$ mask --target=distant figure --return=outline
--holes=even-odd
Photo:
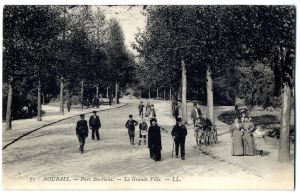
[[[179,115],[179,109],[178,104],[175,104],[174,108],[173,106],[173,116],[177,121],[177,119]]]
[[[113,98],[111,92],[109,95],[109,106],[111,106]]]
[[[125,126],[128,130],[129,140],[130,138],[130,144],[132,145],[136,144],[134,143],[135,131],[135,126],[139,125],[138,124],[138,122],[134,120],[132,115],[129,115],[129,121],[128,119],[125,125]]]
[[[242,125],[239,121],[238,118],[235,118],[234,122],[231,127],[230,130],[231,135],[232,139],[232,155],[235,156],[240,156],[244,155],[243,144],[242,135],[244,134],[244,130]]]
[[[143,118],[143,112],[144,106],[143,101],[141,101],[138,107],[139,111],[139,116]]]
[[[97,141],[98,140],[99,142],[100,138],[99,129],[101,128],[101,124],[99,116],[96,113],[96,111],[93,111],[93,115],[90,117],[89,122],[89,126],[92,131],[92,140],[94,140],[96,134]]]
[[[145,120],[146,119],[142,119],[142,121],[139,125],[139,131],[140,135],[139,137],[139,141],[138,145],[142,145],[141,144],[142,139],[144,139],[144,143],[146,146],[146,139],[148,132],[148,126]]]
[[[25,104],[22,108],[22,118],[24,119],[30,117],[28,115],[29,111],[29,107],[26,105]]]
[[[146,105],[146,109],[145,116],[148,117],[149,117],[151,108],[150,102],[148,101]]]
[[[155,112],[154,106],[155,105],[151,104],[150,113],[149,112],[150,124],[151,124],[153,119],[156,119],[156,110]]]
[[[99,97],[95,95],[93,99],[93,106],[99,108]]]
[[[256,155],[256,149],[253,134],[254,130],[255,132],[255,127],[253,123],[251,121],[250,123],[249,117],[245,117],[245,119],[243,125],[244,132],[243,137],[243,143],[244,151],[244,155],[252,156]]]
[[[70,112],[71,106],[72,105],[71,100],[68,100],[67,103],[67,108],[68,112]]]
[[[86,107],[89,108],[90,106],[90,101],[88,97],[86,100]]]
[[[240,116],[240,112],[239,111],[237,103],[235,106],[235,115],[236,117]]]
[[[88,137],[88,127],[87,122],[88,121],[84,120],[84,114],[81,114],[80,117],[81,120],[78,121],[76,127],[76,135],[78,138],[80,145],[79,150],[81,154],[84,152],[85,139]]]
[[[157,121],[154,117],[152,120],[151,126],[149,127],[148,134],[148,146],[150,153],[150,158],[151,158],[156,161],[160,161],[161,159],[161,152],[162,148],[161,139],[161,133],[160,129],[162,129],[157,125]]]
[[[172,131],[171,134],[174,140],[175,146],[176,159],[177,158],[178,158],[179,148],[180,146],[180,152],[182,161],[183,160],[185,160],[185,141],[187,133],[187,130],[185,126],[183,125],[182,124],[182,120],[181,118],[177,118],[176,122],[177,122],[175,126],[174,126]]]
[[[202,114],[200,108],[197,107],[197,103],[195,101],[193,104],[193,108],[191,112],[191,118],[193,121],[194,129],[196,125],[195,124],[197,119],[201,119]]]

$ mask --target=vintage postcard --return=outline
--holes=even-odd
[[[295,111],[296,5],[94,5],[7,5],[2,6],[3,30],[2,65],[2,188],[6,190],[294,190],[295,184]]]

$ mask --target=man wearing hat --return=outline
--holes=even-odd
[[[202,114],[200,108],[197,107],[197,103],[195,101],[193,104],[193,108],[191,112],[191,117],[193,121],[194,129],[196,125],[196,123],[195,125],[197,119],[201,119]]]
[[[156,161],[160,161],[161,159],[161,152],[162,148],[161,139],[161,135],[160,126],[157,125],[157,121],[154,117],[152,120],[151,118],[151,126],[149,127],[148,134],[148,146],[150,153],[150,158],[151,158]]]
[[[180,152],[182,161],[183,160],[185,160],[185,139],[187,134],[187,130],[185,126],[182,124],[182,120],[181,118],[177,118],[176,123],[176,125],[174,126],[172,131],[171,134],[174,140],[175,146],[176,158],[178,158],[179,148],[180,146]]]
[[[144,106],[143,101],[141,101],[138,107],[139,111],[139,116],[143,118],[143,112]]]
[[[99,129],[101,128],[101,124],[100,119],[98,115],[96,115],[96,111],[93,111],[93,115],[90,117],[89,122],[89,126],[92,131],[92,140],[94,140],[96,134],[96,137],[98,141],[100,140]]]
[[[76,127],[76,135],[78,138],[80,145],[79,150],[81,154],[82,154],[84,150],[85,140],[88,136],[88,127],[87,122],[84,118],[84,114],[81,114],[80,117],[81,120],[78,121]]]
[[[129,121],[128,119],[125,125],[125,126],[128,130],[129,140],[130,138],[130,144],[133,145],[134,145],[135,130],[135,126],[139,125],[138,124],[138,122],[134,120],[132,115],[129,115]]]

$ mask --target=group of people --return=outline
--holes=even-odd
[[[234,120],[234,122],[231,126],[230,131],[232,139],[232,155],[235,156],[244,156],[242,155],[253,156],[258,154],[262,155],[263,151],[261,150],[257,150],[255,144],[253,133],[254,132],[256,128],[252,122],[250,117],[247,115],[245,111],[242,111],[240,116],[239,114]]]
[[[80,145],[79,150],[81,154],[84,152],[84,147],[86,138],[88,137],[89,129],[89,127],[92,131],[92,140],[94,140],[96,135],[97,140],[100,141],[100,135],[99,130],[101,127],[101,122],[99,117],[96,113],[96,111],[93,111],[93,115],[90,117],[89,122],[88,124],[86,120],[85,119],[85,115],[83,114],[80,115],[80,120],[77,122],[76,127],[76,135],[78,138]]]
[[[157,124],[156,113],[154,107],[154,105],[147,102],[146,107],[144,105],[142,100],[138,107],[139,112],[139,116],[142,118],[142,122],[140,123],[133,119],[133,115],[129,115],[129,119],[124,126],[128,129],[129,140],[130,138],[130,144],[134,145],[135,128],[139,123],[139,145],[141,145],[143,139],[146,146],[147,137],[148,135],[148,146],[150,154],[150,158],[156,161],[161,161],[161,152],[162,148],[161,141],[161,127]],[[180,150],[181,159],[185,160],[185,140],[187,133],[186,127],[182,124],[182,120],[177,115],[176,120],[176,124],[173,128],[171,134],[174,141],[175,147],[176,158],[178,158],[179,152],[179,148]],[[150,118],[149,119],[150,125],[149,128],[145,118]],[[145,107],[145,114],[144,112],[144,106]],[[144,114],[146,115],[144,119]]]
[[[135,127],[139,124],[139,140],[138,145],[147,144],[147,137],[148,139],[148,146],[150,154],[150,158],[156,161],[161,161],[161,155],[162,146],[161,139],[161,131],[162,127],[158,125],[154,105],[148,102],[146,106],[145,117],[144,116],[144,106],[142,100],[138,106],[139,114],[142,120],[140,123],[133,119],[133,115],[129,115],[129,119],[126,121],[125,126],[128,130],[128,134],[131,145],[135,145]],[[232,156],[238,156],[247,155],[252,156],[258,154],[262,154],[262,150],[256,150],[253,134],[255,127],[251,120],[251,118],[247,116],[245,112],[241,112],[241,115],[236,117],[230,129],[232,140]],[[101,127],[101,123],[99,117],[94,110],[93,113],[88,122],[84,118],[84,114],[79,115],[81,119],[77,122],[76,128],[76,132],[80,145],[79,149],[80,153],[84,152],[85,139],[88,137],[89,127],[92,131],[92,140],[96,139],[100,141],[100,135],[99,130]],[[185,141],[187,133],[187,129],[180,117],[176,116],[176,123],[173,128],[171,134],[174,141],[176,157],[177,159],[179,156],[179,149],[181,159],[185,161]],[[199,128],[199,123],[202,127],[202,129],[206,130],[213,126],[211,121],[207,117],[206,115],[202,115],[201,111],[197,103],[194,103],[191,113],[191,117],[193,121],[196,141],[197,145],[199,145],[199,141],[197,128]],[[149,128],[145,118],[149,118],[150,125]]]

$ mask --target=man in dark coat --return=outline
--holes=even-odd
[[[67,104],[67,108],[68,112],[70,112],[71,106],[72,104],[70,99],[68,99]]]
[[[179,147],[180,147],[181,159],[184,160],[185,160],[185,139],[187,134],[187,130],[185,126],[183,125],[182,124],[182,120],[181,118],[177,118],[176,122],[177,122],[175,126],[174,126],[172,131],[171,134],[174,140],[175,146],[176,158],[178,158]]]
[[[202,114],[200,108],[197,107],[197,103],[195,102],[194,101],[193,106],[191,113],[191,117],[193,121],[194,129],[196,125],[195,124],[197,119],[201,119]]]
[[[141,101],[138,107],[139,111],[139,116],[143,118],[143,113],[144,105],[142,101]]]
[[[90,117],[89,122],[89,126],[92,131],[92,140],[94,140],[96,134],[96,137],[99,142],[100,138],[99,129],[101,128],[101,124],[100,119],[98,115],[96,115],[96,111],[93,111],[93,115]]]
[[[152,124],[149,128],[148,133],[148,147],[150,151],[150,158],[151,158],[156,161],[160,161],[161,159],[161,152],[162,148],[161,139],[161,135],[160,126],[157,125],[157,121],[154,117],[152,120]]]
[[[135,131],[135,126],[139,125],[138,124],[138,122],[134,120],[132,115],[129,115],[129,121],[128,119],[125,125],[125,126],[128,130],[129,140],[130,138],[130,144],[132,145],[136,144],[134,143]]]
[[[81,114],[80,117],[81,120],[78,121],[76,127],[76,135],[78,138],[80,145],[79,150],[81,154],[82,154],[84,150],[85,140],[88,136],[88,127],[87,122],[88,121],[84,120],[84,114]]]

